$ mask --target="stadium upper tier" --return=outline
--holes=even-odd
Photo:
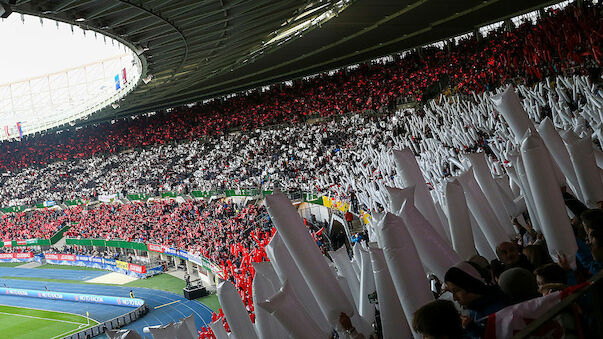
[[[243,0],[230,2],[185,0],[176,2],[165,0],[135,2],[114,0],[96,1],[82,1],[10,0],[13,16],[23,13],[65,22],[113,37],[139,53],[143,66],[143,78],[147,80],[121,101],[118,108],[106,108],[78,125],[135,115],[228,94],[361,62],[415,48],[434,42],[442,42],[469,33],[475,32],[483,26],[537,11],[542,8],[572,1],[546,0],[500,0],[485,1],[463,0],[450,1],[380,0]]]
[[[244,96],[236,96],[119,121],[26,138],[20,143],[0,143],[0,168],[14,171],[2,178],[1,201],[3,206],[17,204],[80,198],[94,198],[97,194],[150,193],[165,190],[179,190],[271,186],[277,182],[285,188],[312,190],[323,189],[334,180],[327,180],[324,185],[312,182],[319,172],[329,171],[323,166],[339,160],[331,153],[342,146],[337,141],[362,140],[354,135],[360,132],[353,121],[345,130],[335,125],[322,127],[297,125],[289,133],[254,131],[258,127],[303,121],[309,118],[335,116],[343,113],[364,111],[391,112],[399,102],[425,100],[438,94],[441,86],[444,93],[478,93],[510,82],[532,84],[553,75],[596,74],[600,71],[601,52],[598,47],[601,22],[598,5],[580,10],[573,7],[549,13],[536,24],[526,22],[510,32],[501,27],[479,42],[472,38],[460,41],[448,51],[433,47],[391,62],[363,64],[354,69],[348,69],[249,93]],[[245,132],[241,137],[224,135],[233,129]],[[289,150],[287,144],[300,145],[300,153],[292,145]],[[278,142],[266,140],[269,134]],[[171,141],[186,141],[176,145]],[[298,134],[295,140],[286,139]],[[132,148],[132,153],[121,152]],[[341,146],[329,148],[329,144]]]
[[[73,126],[75,121],[88,118],[89,115],[117,102],[135,88],[141,78],[141,62],[135,52],[111,38],[67,24],[26,15],[12,15],[0,23],[0,35],[4,37],[6,46],[14,45],[20,48],[5,48],[2,54],[2,76],[0,82],[0,140],[19,140],[23,137],[43,132],[50,129]]]

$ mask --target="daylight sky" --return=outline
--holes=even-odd
[[[94,32],[87,31],[85,37],[81,28],[74,26],[72,33],[70,24],[60,23],[58,29],[55,21],[44,19],[41,26],[40,18],[26,15],[22,23],[22,16],[18,13],[13,13],[8,19],[0,20],[0,36],[2,45],[0,55],[0,84],[4,84],[59,71],[119,55],[124,53],[124,47],[115,42],[115,47],[111,43],[111,39],[107,38],[107,44],[99,33],[95,39]]]

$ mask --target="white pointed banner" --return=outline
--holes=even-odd
[[[298,299],[303,305],[306,310],[323,331],[328,331],[331,327],[328,323],[319,305],[299,270],[285,245],[277,232],[266,247],[266,253],[278,276],[281,284],[286,280],[289,281]]]
[[[287,331],[293,338],[310,338],[325,339],[330,338],[330,333],[321,332],[320,328],[308,314],[293,292],[287,279],[280,290],[268,300],[257,303],[259,306],[276,317]]]
[[[449,224],[453,247],[462,259],[467,260],[477,253],[471,228],[471,223],[470,214],[462,187],[457,179],[452,179],[446,182],[445,191]]]
[[[383,251],[392,280],[406,317],[406,319],[412,319],[416,310],[425,304],[433,300],[433,295],[430,290],[428,281],[416,248],[402,219],[390,213],[385,216],[383,223],[380,225],[384,244]],[[415,338],[421,338],[421,334],[413,333]]]
[[[271,262],[252,263],[255,273],[252,284],[252,291],[255,314],[255,325],[260,339],[282,338],[286,338],[288,335],[285,329],[283,328],[278,319],[258,305],[259,302],[267,300],[281,289],[281,284]]]
[[[369,248],[375,280],[381,320],[383,339],[408,338],[412,336],[410,326],[407,320],[396,292],[382,249],[378,248],[375,243],[370,243]]]
[[[394,150],[393,152],[394,160],[398,173],[402,179],[405,186],[408,187],[415,186],[415,193],[414,204],[431,224],[445,239],[447,235],[435,209],[433,201],[430,195],[424,178],[414,155],[410,149],[404,149],[402,150]]]
[[[575,237],[571,227],[560,188],[555,178],[550,162],[550,158],[547,153],[548,152],[542,140],[536,135],[529,135],[523,140],[521,148],[522,157],[537,211],[549,253],[555,261],[558,254],[562,254],[566,255],[570,263],[575,263],[575,255],[578,249]]]
[[[515,141],[519,143],[527,130],[530,129],[535,132],[534,126],[522,106],[519,98],[515,92],[514,87],[511,85],[501,93],[496,95],[495,95],[490,98],[494,105],[497,111],[501,113],[511,129],[515,137]]]
[[[217,289],[218,299],[222,308],[230,329],[237,337],[241,338],[258,339],[257,334],[242,300],[235,287],[230,281],[222,281],[218,284]]]
[[[471,169],[458,176],[458,180],[463,188],[469,209],[474,216],[481,230],[492,248],[496,248],[501,243],[510,240],[500,225],[496,217],[474,177]]]
[[[341,313],[351,316],[355,314],[353,305],[347,298],[336,281],[336,277],[326,263],[321,252],[294,207],[285,195],[278,191],[266,197],[267,210],[279,234],[309,287],[327,318],[332,327],[336,327]]]
[[[413,241],[422,261],[438,278],[443,279],[447,270],[461,260],[460,256],[453,250],[449,243],[444,240],[440,234],[436,232],[430,224],[420,212],[408,201],[403,204],[401,211],[401,216]]]

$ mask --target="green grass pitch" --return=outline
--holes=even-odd
[[[18,307],[0,305],[0,337],[5,338],[22,339],[37,338],[42,339],[61,338],[97,324],[98,323],[90,318],[90,325],[85,317],[80,315],[58,312]]]

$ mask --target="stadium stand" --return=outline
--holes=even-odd
[[[30,212],[22,212],[3,214],[0,221],[0,227],[3,229],[2,240],[23,239],[31,239],[38,238],[45,239],[49,238],[69,222],[69,215],[74,211],[65,211],[44,209]]]
[[[358,243],[337,260],[336,248],[305,247],[309,257],[298,256],[288,237],[289,222],[280,208],[278,191],[262,204],[237,205],[226,200],[161,200],[9,213],[2,215],[3,239],[48,238],[68,222],[73,223],[66,237],[161,243],[206,257],[220,265],[224,285],[232,282],[252,322],[273,321],[295,335],[311,330],[288,320],[275,298],[254,301],[254,263],[268,261],[266,250],[276,232],[281,235],[310,290],[317,287],[302,263],[314,253],[325,254],[341,278],[319,287],[344,297],[337,306],[313,290],[321,314],[304,315],[309,302],[298,295],[300,319],[314,325],[316,333],[328,336],[315,316],[350,338],[386,337],[422,335],[462,338],[504,338],[529,326],[529,321],[505,327],[505,318],[541,316],[573,292],[592,293],[594,278],[599,291],[603,258],[600,245],[603,193],[601,181],[601,95],[598,85],[601,75],[601,4],[550,11],[535,23],[525,22],[511,30],[500,28],[479,41],[470,37],[445,50],[430,47],[386,63],[365,63],[359,67],[246,94],[101,125],[26,138],[20,143],[0,143],[0,166],[12,175],[1,178],[0,202],[6,205],[36,204],[44,201],[93,200],[105,194],[141,194],[157,196],[166,191],[188,194],[194,190],[261,189],[301,190],[349,202],[357,219],[363,210],[374,217],[365,225],[368,239],[380,245],[389,274],[377,273],[379,249]],[[570,310],[560,308],[545,325],[586,338],[601,335],[593,305],[580,299]],[[452,179],[459,180],[464,204],[453,205],[466,212],[464,229],[476,239],[468,245],[471,258],[459,254],[464,243],[455,236],[448,188]],[[570,176],[544,136],[547,123],[555,126],[568,145],[567,159],[578,177]],[[504,105],[489,101],[509,84],[515,84],[524,113],[520,124]],[[233,316],[231,303],[211,319],[230,332],[240,331],[250,321]],[[387,188],[413,186],[415,154],[420,185],[415,185],[414,202],[394,207],[397,192]],[[588,141],[590,163],[580,165],[573,147],[580,137]],[[322,232],[306,221],[305,237],[317,245]],[[550,168],[539,167],[533,152],[541,143]],[[467,312],[461,315],[452,303],[441,298],[447,290]],[[381,322],[377,320],[368,291],[377,292]],[[480,177],[479,161],[472,153],[486,154],[483,168],[489,180]],[[395,302],[387,302],[381,293],[386,279]],[[216,329],[204,328],[198,338],[214,338]],[[534,177],[536,167],[553,180],[546,182]],[[403,260],[411,275],[393,271]],[[540,200],[549,191],[559,206]],[[257,319],[259,305],[271,318]],[[326,264],[320,275],[336,277]],[[410,222],[425,227],[423,233],[413,231]],[[346,303],[354,308],[355,317],[346,316]],[[412,248],[400,259],[395,250]],[[404,148],[411,158],[391,151]],[[364,278],[373,268],[375,280]],[[591,189],[582,183],[589,174]],[[520,136],[514,129],[518,124],[523,126]],[[285,286],[278,295],[287,298]],[[433,273],[425,278],[424,266]],[[588,165],[591,172],[579,168]]]
[[[425,99],[426,89],[441,83],[452,93],[480,92],[510,82],[532,84],[550,75],[588,74],[599,69],[600,61],[598,31],[591,28],[600,26],[599,13],[596,6],[583,9],[571,8],[550,13],[536,25],[526,22],[511,32],[501,29],[491,32],[487,38],[478,43],[475,38],[461,41],[448,52],[435,48],[430,48],[389,63],[364,64],[351,71],[340,71],[332,76],[324,75],[296,82],[291,86],[275,86],[266,92],[256,92],[194,106],[177,108],[169,112],[82,128],[78,130],[27,138],[18,143],[2,143],[0,153],[0,167],[11,171],[12,177],[4,180],[0,194],[2,205],[21,205],[53,200],[89,199],[105,192],[120,193],[136,188],[148,193],[175,187],[191,177],[191,170],[220,164],[208,158],[205,164],[197,156],[190,154],[191,149],[199,149],[199,137],[216,136],[210,144],[232,129],[252,131],[263,126],[299,122],[311,117],[370,110],[381,111],[391,108],[402,98]],[[217,174],[230,164],[224,164],[198,174],[205,179],[220,176],[227,187],[237,186],[236,179]],[[219,186],[219,180],[203,181],[186,184],[188,190]],[[255,187],[262,182],[262,172],[249,167],[245,173],[256,178],[245,183]],[[193,143],[174,146],[171,141],[188,141]],[[219,150],[230,150],[233,145],[225,144]],[[200,149],[207,153],[215,148],[208,146]],[[135,152],[129,155],[119,152],[131,149]],[[188,151],[190,156],[181,157]]]

